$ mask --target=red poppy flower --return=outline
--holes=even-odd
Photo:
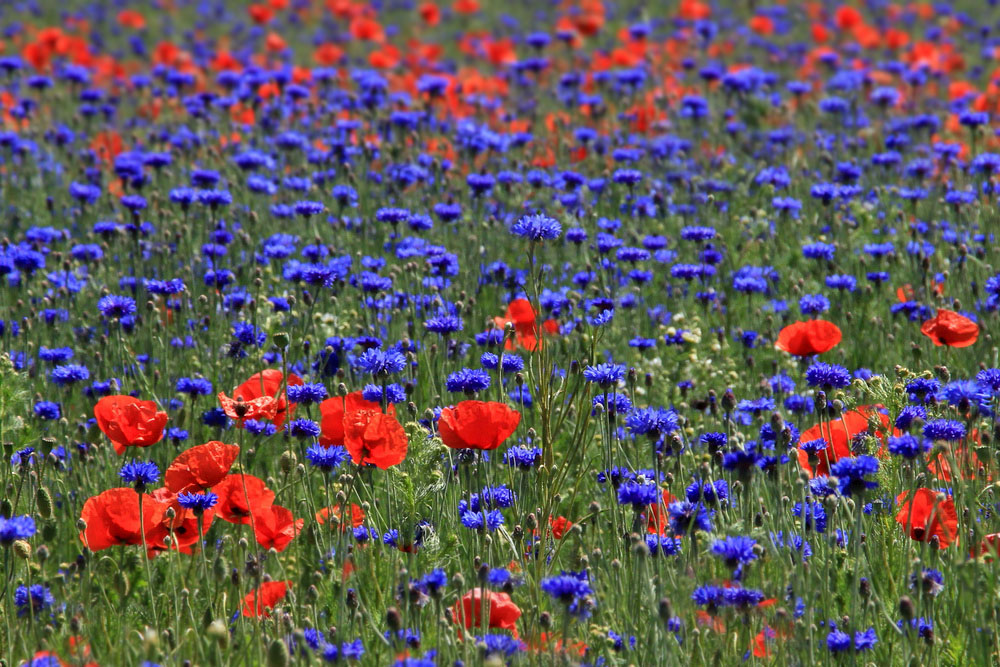
[[[537,314],[528,299],[520,298],[511,302],[508,306],[504,316],[494,318],[495,325],[503,331],[508,321],[514,325],[515,333],[514,340],[506,340],[505,349],[512,350],[520,346],[532,352],[543,344],[538,331]],[[545,333],[552,335],[558,333],[558,323],[551,319],[543,322],[542,327]]]
[[[167,413],[158,410],[155,401],[144,401],[125,395],[114,395],[101,398],[95,406],[94,413],[98,427],[111,441],[118,455],[123,454],[128,446],[147,447],[159,442],[162,438],[164,429],[168,419]]]
[[[936,346],[945,346],[961,348],[970,346],[976,342],[979,334],[979,326],[972,320],[951,310],[939,309],[935,317],[924,322],[921,328],[921,332],[933,341]]]
[[[346,531],[348,527],[342,520],[342,510],[340,505],[329,507],[325,507],[316,512],[315,517],[317,522],[321,525],[325,525],[329,519],[331,514],[337,519],[340,526],[341,531]],[[366,516],[364,509],[357,505],[352,503],[351,508],[351,528],[357,528],[363,524]]]
[[[273,17],[273,11],[269,6],[261,4],[253,4],[248,7],[248,13],[253,21],[258,25],[262,25],[270,22]]]
[[[262,583],[258,589],[247,594],[244,598],[244,602],[241,613],[245,618],[269,617],[271,609],[284,598],[293,582],[289,581],[272,581]]]
[[[263,480],[251,475],[232,474],[227,476],[212,489],[218,495],[218,502],[214,509],[219,518],[234,524],[251,524],[251,515],[255,520],[258,515],[272,505],[275,497],[274,492],[267,488]]]
[[[408,440],[405,430],[394,417],[375,410],[358,410],[347,414],[344,419],[345,437],[344,445],[350,454],[355,464],[371,463],[383,470],[400,463],[405,459],[408,447]]]
[[[295,519],[291,511],[279,505],[271,505],[271,506],[254,514],[254,529],[255,537],[259,545],[266,549],[274,548],[281,553],[300,531],[304,523],[303,519]]]
[[[929,457],[927,463],[928,470],[938,479],[949,482],[956,477],[966,480],[975,480],[981,473],[988,481],[992,481],[992,475],[986,473],[985,466],[976,454],[974,448],[957,444],[946,446],[946,450],[936,456]],[[968,438],[975,448],[982,445],[981,439],[978,429],[970,429]],[[957,467],[957,471],[953,471],[953,463]]]
[[[970,557],[974,558],[978,556],[986,556],[986,560],[991,561],[1000,554],[1000,533],[993,533],[985,536],[979,546],[978,553],[974,550],[970,550]]]
[[[815,462],[811,462],[809,454],[799,447],[798,456],[802,469],[812,477],[829,474],[829,466],[842,458],[852,457],[851,440],[857,435],[869,430],[869,416],[876,416],[883,426],[875,434],[880,440],[887,434],[883,429],[888,427],[889,417],[881,412],[881,406],[875,406],[860,406],[855,410],[843,413],[841,417],[813,426],[801,433],[799,441],[800,445],[822,438],[826,443],[826,448],[817,452]]]
[[[326,447],[344,445],[344,414],[361,410],[380,410],[380,404],[364,399],[361,391],[355,391],[342,398],[338,396],[326,399],[320,404],[321,424],[320,444]],[[395,415],[395,405],[389,404],[387,410],[388,414]]]
[[[499,446],[516,430],[521,418],[521,414],[503,403],[472,400],[460,401],[456,406],[442,409],[438,426],[441,438],[446,446],[455,449],[493,450]]]
[[[648,506],[646,512],[647,528],[647,532],[651,534],[666,535],[669,533],[669,513],[666,508],[677,499],[665,488],[662,492],[662,503],[652,504]]]
[[[232,394],[234,399],[242,398],[246,402],[265,396],[270,396],[277,400],[276,411],[273,417],[268,419],[280,428],[284,423],[286,419],[292,419],[297,404],[287,402],[286,393],[282,388],[283,378],[281,371],[276,369],[267,369],[252,376],[246,381],[235,389]],[[289,374],[287,381],[288,386],[300,385],[304,382],[296,374]]]
[[[840,30],[849,30],[862,23],[863,19],[859,11],[852,6],[842,5],[835,10],[835,23]]]
[[[133,10],[126,9],[119,12],[117,16],[118,24],[124,27],[136,30],[140,30],[144,28],[146,24],[144,17],[140,12]]]
[[[563,516],[560,516],[555,519],[549,518],[549,522],[552,534],[555,539],[560,539],[575,525]]]
[[[521,616],[521,611],[506,593],[486,591],[488,607],[488,628],[508,630],[517,638],[516,620]],[[481,627],[482,610],[485,605],[482,598],[485,592],[480,588],[475,588],[465,594],[453,605],[452,610],[454,621],[469,630]]]
[[[238,456],[240,451],[238,446],[215,441],[189,448],[176,457],[165,472],[165,484],[167,489],[175,494],[186,491],[197,492],[213,487],[224,479]]]
[[[133,545],[142,544],[144,533],[150,533],[162,520],[167,506],[148,494],[143,494],[142,505],[142,521],[139,512],[139,495],[134,489],[126,487],[110,489],[88,499],[82,509],[81,518],[86,524],[86,528],[79,536],[81,541],[92,551],[99,551],[117,545]]]
[[[172,518],[164,514],[162,519],[146,536],[148,555],[151,558],[157,554],[171,549],[191,555],[193,546],[199,543],[199,517],[194,511],[181,506],[177,500],[177,495],[164,486],[151,492],[151,496],[167,508],[172,508],[175,514]],[[216,508],[214,507],[205,511],[200,518],[201,528],[203,532],[208,530],[214,518]],[[166,536],[172,537],[169,548],[166,543]]]
[[[344,50],[332,43],[327,42],[322,44],[315,49],[313,56],[314,61],[323,66],[331,66],[340,61],[344,54]]]
[[[278,404],[276,399],[270,396],[262,396],[246,402],[242,397],[230,398],[223,392],[219,392],[218,397],[221,406],[227,417],[235,421],[238,427],[242,428],[246,420],[275,420]]]
[[[915,491],[911,500],[906,500],[908,492],[900,493],[896,500],[901,506],[895,520],[906,530],[909,525],[909,534],[912,539],[923,542],[930,542],[933,537],[937,536],[939,548],[943,550],[958,539],[958,518],[952,497],[941,495],[931,489],[921,488]]]
[[[762,15],[756,15],[751,18],[748,24],[750,29],[759,35],[768,36],[772,34],[774,30],[774,25],[773,21],[770,17]]]
[[[433,26],[437,25],[440,19],[440,10],[437,5],[432,2],[426,2],[421,4],[418,11],[424,23],[429,26]]]
[[[828,321],[822,320],[809,320],[794,323],[783,328],[780,332],[776,343],[776,347],[793,355],[802,357],[815,355],[824,353],[834,348],[842,339],[842,333],[836,325]]]
[[[385,41],[385,33],[381,25],[376,21],[370,18],[362,16],[358,16],[349,24],[349,30],[353,38],[360,41],[371,41],[380,43]]]

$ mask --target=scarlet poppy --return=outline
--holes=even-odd
[[[842,339],[841,330],[833,323],[823,320],[809,320],[794,323],[783,328],[779,333],[776,347],[793,355],[802,357],[815,355],[824,353],[834,348]]]
[[[375,410],[359,410],[347,414],[344,419],[345,437],[345,446],[355,464],[371,463],[383,470],[400,463],[405,459],[408,447],[408,440],[405,430],[394,417]]]
[[[774,30],[774,23],[770,17],[763,15],[756,15],[751,18],[748,24],[751,30],[752,30],[759,35],[768,36],[772,34]]]
[[[94,413],[99,429],[110,439],[116,452],[121,456],[129,446],[146,447],[153,445],[162,439],[164,428],[168,420],[167,412],[157,410],[156,402],[140,400],[126,395],[114,395],[101,398],[95,406]]]
[[[227,476],[213,488],[213,492],[218,495],[218,503],[214,508],[218,517],[233,524],[251,524],[251,520],[272,505],[275,495],[266,485],[263,480],[251,475],[232,474]]]
[[[364,399],[361,391],[355,391],[344,397],[335,396],[324,400],[320,405],[321,425],[320,444],[326,447],[335,446],[344,446],[344,414],[361,410],[380,410],[379,403]],[[395,405],[389,404],[386,412],[391,415],[395,414]]]
[[[349,26],[349,30],[353,38],[360,41],[371,41],[380,43],[385,41],[385,33],[383,27],[376,21],[370,18],[362,16],[359,16],[352,20]]]
[[[301,530],[304,523],[303,519],[295,519],[291,511],[279,505],[272,505],[255,514],[253,526],[256,540],[260,546],[266,549],[273,548],[279,552],[283,551]]]
[[[921,328],[921,332],[933,341],[936,346],[945,346],[961,348],[970,346],[976,342],[979,334],[979,326],[972,320],[954,311],[939,308],[935,317],[924,322]]]
[[[318,64],[324,66],[331,66],[340,61],[344,54],[344,51],[336,45],[328,42],[318,46],[314,52],[313,57]]]
[[[341,531],[345,531],[348,527],[342,520],[342,509],[340,505],[336,505],[331,507],[325,507],[316,512],[315,517],[317,522],[321,525],[325,525],[332,514],[340,526]],[[351,528],[357,528],[363,524],[366,516],[365,510],[358,505],[351,503]]]
[[[189,448],[176,457],[167,469],[165,475],[165,487],[174,494],[186,491],[198,492],[213,487],[224,479],[238,456],[240,451],[238,446],[215,441]]]
[[[662,503],[658,503],[649,505],[646,511],[647,523],[647,532],[651,534],[666,535],[669,533],[670,523],[670,517],[667,508],[676,499],[666,488],[662,492]]]
[[[218,397],[221,406],[227,417],[235,421],[238,427],[242,428],[246,420],[274,420],[277,410],[277,400],[270,396],[262,396],[246,402],[242,397],[230,398],[223,392],[219,392]]]
[[[513,341],[508,339],[505,344],[505,349],[512,350],[518,345],[530,351],[536,350],[542,344],[535,310],[528,299],[518,298],[511,302],[508,306],[504,316],[494,318],[495,325],[502,330],[508,321],[514,325],[515,337]],[[545,321],[542,325],[544,332],[551,335],[558,332],[558,324],[552,319]]]
[[[429,26],[433,26],[437,25],[440,19],[440,10],[437,5],[432,2],[424,2],[419,7],[418,11],[424,23]]]
[[[265,396],[274,397],[276,401],[274,417],[264,417],[280,427],[284,424],[285,420],[293,417],[296,405],[287,401],[286,394],[282,387],[284,378],[280,370],[268,369],[252,376],[233,391],[233,398],[238,399],[242,398],[246,403]],[[289,374],[287,381],[288,386],[300,385],[304,382],[296,374]]]
[[[840,30],[849,30],[861,23],[863,19],[859,11],[853,7],[846,5],[842,5],[835,10],[835,23]]]
[[[801,468],[811,477],[829,474],[829,466],[842,458],[852,457],[851,441],[856,435],[869,431],[869,417],[876,417],[883,426],[874,434],[880,439],[885,437],[889,421],[888,416],[882,413],[880,406],[860,406],[855,410],[844,412],[840,417],[813,426],[800,434],[798,456]],[[811,460],[809,451],[800,446],[819,439],[825,440],[825,448],[814,453],[815,460]]]
[[[146,24],[144,17],[140,12],[133,10],[126,9],[119,12],[117,16],[118,24],[124,27],[136,30],[142,30]]]
[[[256,24],[261,25],[270,22],[273,17],[273,10],[266,5],[260,4],[253,4],[248,7],[248,12],[251,18]]]
[[[173,508],[173,517],[169,516],[165,513],[159,523],[152,528],[146,535],[147,546],[150,558],[158,553],[173,549],[185,554],[192,554],[192,547],[200,541],[200,531],[207,531],[211,525],[215,514],[215,507],[205,510],[200,517],[192,510],[184,507],[178,502],[177,495],[164,486],[153,491],[151,495],[166,508]],[[166,539],[167,535],[172,539],[168,548]]]
[[[269,617],[271,609],[286,596],[293,581],[269,581],[261,584],[256,590],[249,593],[244,597],[244,602],[241,613],[245,618]]]
[[[560,539],[571,529],[574,524],[563,516],[560,516],[555,519],[549,518],[549,522],[552,534],[555,539]]]
[[[454,449],[467,449],[490,450],[496,449],[516,430],[521,418],[521,414],[503,403],[472,400],[460,401],[456,406],[442,409],[438,425],[443,444]]]
[[[937,536],[939,549],[944,549],[958,540],[958,516],[951,496],[939,495],[936,491],[925,488],[919,488],[914,493],[911,500],[906,500],[908,493],[904,492],[897,497],[897,501],[901,506],[895,520],[906,530],[909,526],[909,534],[912,539],[923,542],[929,542]]]
[[[142,503],[142,520],[139,511],[139,495],[134,489],[127,487],[109,489],[96,496],[89,498],[85,503],[81,512],[81,518],[87,526],[79,536],[81,541],[92,551],[98,551],[118,545],[133,545],[142,544],[144,534],[151,532],[162,520],[167,506],[148,494],[143,494]]]
[[[516,622],[521,615],[521,611],[506,593],[484,591],[480,588],[475,588],[462,596],[452,607],[453,617],[456,623],[470,630],[474,628],[480,628],[483,608],[488,604],[488,628],[508,630],[517,638]],[[483,595],[487,597],[483,603]]]

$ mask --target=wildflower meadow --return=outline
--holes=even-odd
[[[1000,73],[1000,15],[995,2],[639,0],[5,0],[0,3],[0,659],[2,667],[317,665],[426,667],[736,665],[1000,665]]]

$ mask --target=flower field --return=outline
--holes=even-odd
[[[390,0],[150,0],[146,2],[11,0],[0,7],[0,666],[349,665],[987,665],[1000,663],[1000,221],[1000,15],[993,1],[744,3],[719,0],[513,2]]]

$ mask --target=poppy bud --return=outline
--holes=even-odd
[[[39,516],[44,519],[49,519],[52,517],[53,507],[53,502],[51,494],[47,487],[39,486],[36,492],[36,504]]]
[[[660,619],[665,623],[674,617],[671,600],[670,602],[669,598],[664,597],[659,600],[658,605],[658,614]]]
[[[394,606],[388,608],[386,612],[386,623],[392,633],[396,633],[402,628],[402,619],[399,610]]]
[[[266,660],[267,667],[285,667],[289,664],[290,658],[288,648],[285,642],[280,639],[274,639],[270,644],[268,648]]]
[[[288,475],[296,465],[297,461],[296,455],[289,450],[282,453],[279,464],[281,472],[285,475]]]
[[[30,559],[32,554],[32,548],[29,542],[22,540],[17,540],[13,542],[13,551],[16,556],[24,560]]]
[[[899,600],[899,611],[904,620],[909,621],[915,616],[915,610],[914,603],[910,597],[904,595]]]

